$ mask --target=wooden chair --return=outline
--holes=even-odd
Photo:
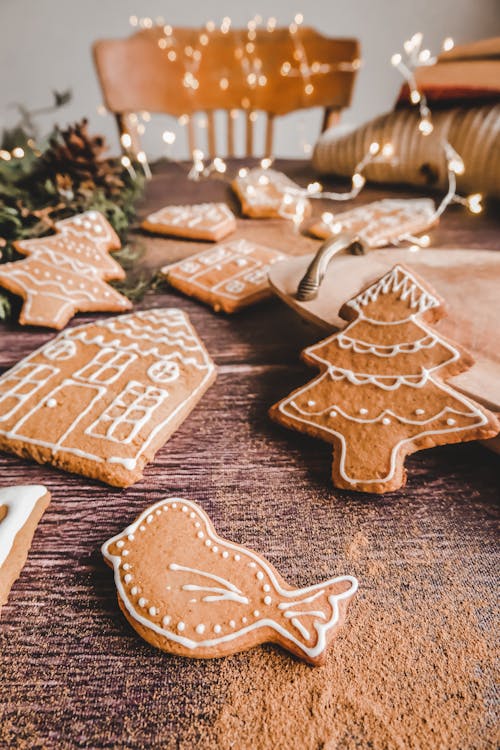
[[[131,149],[137,153],[140,147],[136,113],[144,111],[176,116],[187,125],[190,153],[196,148],[193,114],[206,112],[208,155],[213,159],[217,154],[214,112],[224,109],[227,119],[227,156],[235,156],[235,119],[243,109],[246,122],[246,156],[252,156],[254,151],[254,124],[259,110],[266,114],[265,155],[271,156],[273,148],[273,128],[275,117],[303,108],[324,107],[323,130],[337,121],[341,110],[350,104],[356,73],[360,65],[358,40],[327,38],[311,28],[292,26],[288,28],[230,30],[163,27],[159,26],[142,30],[125,39],[97,41],[93,47],[95,65],[107,108],[115,114],[120,134],[129,133],[132,142]]]

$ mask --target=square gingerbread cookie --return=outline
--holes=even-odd
[[[179,262],[163,267],[161,271],[171,285],[183,292],[213,307],[215,311],[223,311],[227,313],[233,313],[270,296],[271,292],[267,277],[270,266],[276,262],[284,260],[288,256],[280,251],[243,239],[222,243]]]
[[[184,312],[176,309],[156,309],[104,320],[67,330],[30,355],[0,377],[0,449],[72,472],[98,479],[114,486],[127,487],[141,479],[143,469],[191,411],[216,377],[216,368]]]
[[[150,232],[163,235],[202,240],[215,241],[221,240],[236,230],[236,220],[233,213],[225,203],[204,203],[191,205],[175,205],[167,206],[147,216],[141,224],[142,228]]]

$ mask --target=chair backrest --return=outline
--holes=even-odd
[[[138,135],[130,119],[130,114],[145,111],[182,117],[188,128],[189,147],[192,153],[196,146],[192,114],[206,112],[209,156],[216,156],[215,110],[225,110],[227,114],[227,156],[235,154],[234,120],[239,110],[244,110],[246,122],[246,154],[252,155],[254,148],[254,125],[257,111],[267,113],[265,152],[269,156],[272,151],[274,118],[302,108],[325,107],[323,129],[337,119],[339,111],[350,104],[356,73],[360,65],[358,40],[327,38],[311,28],[293,25],[289,28],[259,29],[201,29],[160,26],[142,30],[125,39],[97,41],[93,47],[95,63],[106,107],[116,115],[120,131],[130,133],[133,148],[139,148]]]

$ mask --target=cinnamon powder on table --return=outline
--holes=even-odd
[[[488,685],[493,685],[490,648],[482,623],[485,587],[470,561],[480,557],[468,550],[468,560],[442,561],[439,550],[432,552],[427,542],[417,542],[411,553],[412,559],[388,564],[372,558],[367,538],[359,532],[346,547],[346,555],[360,580],[360,594],[350,607],[344,627],[331,648],[324,668],[312,668],[292,659],[273,647],[262,647],[228,662],[221,677],[231,684],[226,701],[205,745],[227,750],[277,750],[281,748],[304,750],[350,750],[358,747],[385,750],[412,748],[450,750],[496,747],[499,737],[495,733],[495,719]]]

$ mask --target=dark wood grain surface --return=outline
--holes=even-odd
[[[496,569],[497,509],[500,492],[499,458],[476,443],[417,453],[406,461],[410,479],[405,490],[380,497],[337,491],[330,484],[331,447],[277,426],[267,418],[267,407],[312,375],[298,360],[300,349],[318,339],[317,332],[275,299],[231,317],[217,315],[205,307],[164,287],[148,295],[138,307],[178,306],[187,312],[220,369],[216,382],[133,488],[121,490],[6,455],[0,455],[0,484],[45,483],[54,498],[37,531],[27,565],[0,617],[0,748],[329,748],[487,748],[495,746],[493,645]],[[100,558],[100,545],[134,519],[145,506],[168,494],[180,494],[199,502],[212,517],[219,534],[263,552],[293,584],[305,585],[334,574],[351,573],[360,578],[360,592],[323,671],[309,668],[272,646],[222,660],[190,661],[159,653],[140,640],[118,610],[111,573]],[[188,182],[182,165],[159,166],[138,215],[166,204],[225,199],[238,210],[226,181]],[[499,249],[498,226],[494,210],[477,218],[458,208],[451,208],[431,237],[437,246]],[[295,254],[313,251],[318,242],[297,234],[282,220],[260,222],[241,219],[237,230],[243,235]],[[53,333],[11,325],[0,327],[0,367],[2,372],[52,337]],[[150,274],[163,264],[192,254],[197,243],[136,235],[146,251],[134,275]],[[304,185],[312,178],[308,166],[298,161],[278,165]],[[406,632],[408,664],[392,658],[395,637]],[[365,696],[342,709],[345,693],[362,682]],[[383,190],[369,189],[357,200],[362,202],[389,195]],[[242,692],[248,696],[248,708],[232,710]],[[300,696],[284,699],[291,684],[300,685]],[[449,668],[458,688],[451,691]],[[90,319],[79,315],[73,325]],[[340,680],[333,685],[332,669]]]

